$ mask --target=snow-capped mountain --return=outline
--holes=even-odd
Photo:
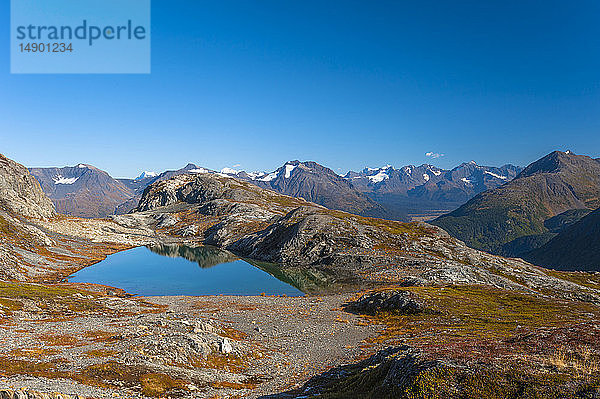
[[[498,187],[515,178],[522,168],[508,164],[500,167],[482,166],[473,161],[462,164],[450,170],[442,169],[429,164],[419,166],[409,165],[397,169],[389,165],[378,168],[366,168],[359,172],[350,171],[344,177],[356,188],[374,200],[391,209],[402,208],[410,214],[421,216],[426,219],[441,213],[453,210],[481,192]]]
[[[143,171],[138,177],[133,180],[138,181],[148,178],[152,178],[158,176],[158,174],[157,172],[149,171]]]
[[[29,168],[30,173],[37,179],[46,195],[54,202],[56,209],[60,213],[83,217],[104,217],[113,213],[116,207],[133,196],[133,191],[121,182],[113,178],[107,173],[93,166],[85,164],[80,164],[71,167],[53,168]]]
[[[397,219],[405,219],[404,214],[391,212],[359,191],[355,189],[351,183],[331,170],[315,162],[301,162],[296,160],[287,162],[279,168],[272,172],[247,172],[225,168],[221,170],[221,174],[246,180],[251,182],[261,187],[266,188],[285,194],[306,199],[331,209],[341,210],[361,215]]]
[[[480,192],[498,187],[511,180],[520,172],[521,168],[510,165],[499,167],[479,166],[474,161],[464,163],[453,169],[446,170],[427,164],[417,166],[409,165],[398,168],[388,165],[378,168],[366,168],[359,172],[350,171],[342,177],[330,169],[315,162],[301,162],[296,160],[287,162],[273,172],[248,172],[227,167],[216,171],[190,163],[183,168],[160,173],[145,171],[134,179],[114,179],[104,172],[92,166],[84,164],[62,168],[35,168],[30,171],[38,180],[46,193],[54,202],[59,212],[87,217],[102,217],[115,213],[125,213],[135,208],[145,188],[157,181],[162,181],[181,174],[213,173],[249,181],[259,186],[292,196],[301,197],[331,209],[341,210],[361,215],[401,220],[407,220],[407,214],[427,219],[455,209]]]
[[[350,171],[344,177],[350,181],[359,190],[365,192],[375,191],[384,192],[401,192],[405,193],[411,189],[431,181],[432,182],[438,181],[442,179],[442,175],[445,171],[432,165],[426,165],[416,166],[410,165],[397,169],[390,165],[379,168],[366,168],[359,172]]]
[[[427,219],[452,210],[458,207],[480,192],[497,187],[511,180],[520,172],[521,168],[511,165],[505,165],[501,167],[480,166],[473,161],[462,164],[451,170],[442,169],[429,164],[417,166],[409,165],[398,168],[388,165],[377,168],[366,168],[359,172],[349,171],[345,176],[339,176],[331,170],[313,162],[290,161],[273,172],[248,172],[226,168],[221,170],[221,174],[250,181],[262,187],[271,189],[289,195],[300,196],[328,207],[341,210],[356,209],[355,204],[340,205],[341,198],[349,192],[359,192],[362,196],[354,195],[355,199],[366,197],[384,208],[388,217],[403,219],[407,213]],[[346,194],[341,196],[340,189]]]
[[[350,171],[344,177],[352,181],[355,186],[365,192],[371,191],[378,192],[407,192],[419,186],[427,184],[431,185],[443,181],[451,181],[466,186],[483,186],[487,189],[499,186],[513,179],[521,169],[512,165],[505,165],[501,167],[480,166],[474,161],[460,165],[452,170],[444,170],[428,164],[418,166],[410,165],[397,169],[389,165],[379,168],[366,168],[359,172]]]

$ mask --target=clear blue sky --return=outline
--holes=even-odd
[[[579,1],[326,1],[232,1],[152,0],[152,73],[148,75],[9,75],[9,1],[0,2],[0,16],[5,26],[0,32],[0,152],[28,166],[63,166],[86,162],[97,166],[118,177],[134,176],[142,170],[161,170],[180,167],[189,162],[216,169],[239,164],[246,170],[271,170],[290,159],[315,160],[339,172],[390,163],[397,166],[429,162],[445,168],[473,159],[482,164],[526,164],[557,148],[600,157],[600,1]],[[424,155],[429,151],[446,155],[432,160]]]

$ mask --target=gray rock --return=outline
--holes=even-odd
[[[415,295],[407,291],[398,291],[392,290],[365,294],[355,301],[350,303],[346,306],[346,310],[357,313],[368,314],[375,314],[381,311],[390,311],[397,312],[401,314],[415,314],[423,312],[425,308],[423,303],[418,300]]]
[[[38,182],[29,172],[25,167],[7,158],[0,154],[0,204],[1,208],[10,213],[17,215],[34,218],[48,218],[54,216],[56,212],[53,204],[49,198],[43,192]]]

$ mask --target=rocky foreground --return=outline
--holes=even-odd
[[[0,174],[0,397],[65,397],[253,397],[402,398],[461,397],[593,398],[600,396],[600,308],[600,278],[597,274],[548,271],[517,259],[507,259],[479,252],[448,236],[443,230],[423,223],[401,223],[361,217],[327,209],[301,199],[285,196],[238,180],[215,175],[180,175],[147,187],[135,212],[102,220],[79,219],[58,215],[24,167],[1,157]],[[218,246],[250,261],[277,263],[271,269],[311,294],[300,298],[271,297],[133,297],[109,287],[60,283],[66,276],[117,251],[141,245],[181,244]]]

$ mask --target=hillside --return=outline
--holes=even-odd
[[[527,245],[515,245],[514,239],[523,241],[523,237],[531,237],[532,245],[542,245],[553,236],[546,234],[552,230],[545,225],[546,221],[567,211],[581,209],[596,209],[600,204],[600,162],[587,156],[564,152],[555,151],[528,166],[512,181],[498,188],[481,193],[456,210],[431,222],[443,228],[472,247],[510,256],[517,256],[534,248]],[[545,238],[540,241],[534,238],[545,234]],[[518,253],[513,249],[518,248]]]
[[[597,209],[570,226],[565,228],[561,233],[539,248],[525,255],[525,259],[535,264],[560,270],[575,271],[593,271],[600,272],[600,209]]]

